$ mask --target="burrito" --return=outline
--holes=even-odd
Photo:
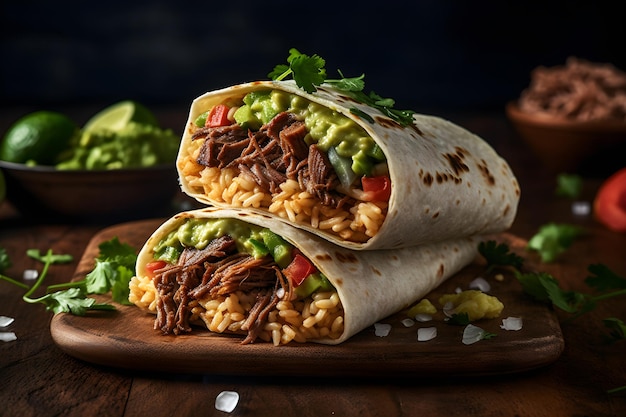
[[[148,239],[138,254],[136,274],[131,280],[129,300],[137,306],[155,315],[154,328],[158,333],[178,335],[205,328],[219,334],[240,335],[241,343],[266,342],[278,346],[293,342],[313,342],[332,345],[341,343],[380,320],[411,305],[472,261],[477,253],[478,238],[468,237],[416,247],[382,251],[355,251],[337,246],[321,238],[273,217],[240,210],[210,207],[180,213],[165,221]]]
[[[274,216],[341,246],[355,250],[401,248],[466,236],[498,233],[509,228],[515,217],[520,196],[518,183],[508,164],[482,139],[457,125],[437,117],[415,114],[411,125],[405,126],[375,108],[359,102],[325,84],[309,95],[292,81],[258,81],[207,93],[193,100],[177,158],[177,168],[182,191],[204,204],[226,208],[244,208],[248,211]]]

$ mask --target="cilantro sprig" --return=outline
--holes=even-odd
[[[351,96],[356,100],[378,110],[401,125],[406,126],[413,124],[414,111],[394,109],[395,100],[383,97],[372,91],[368,93],[364,92],[365,85],[363,73],[357,77],[345,77],[339,69],[339,79],[328,79],[325,67],[326,63],[325,59],[316,54],[309,56],[300,52],[294,48],[290,48],[286,64],[279,64],[267,75],[271,79],[277,81],[283,80],[291,76],[298,86],[311,94],[315,92],[320,85],[324,83],[329,84]],[[349,111],[373,124],[374,120],[368,113],[354,107]]]
[[[50,265],[69,262],[73,260],[72,255],[62,254],[55,254],[50,248],[44,255],[37,249],[28,249],[26,255],[43,263],[43,267],[36,282],[30,286],[4,275],[0,274],[0,279],[27,290],[22,298],[25,302],[33,304],[38,303],[43,304],[47,310],[56,313],[64,312],[82,316],[89,310],[116,310],[114,305],[106,303],[97,303],[97,300],[89,295],[111,293],[114,301],[121,304],[128,304],[129,283],[134,273],[134,269],[137,257],[134,248],[120,242],[116,237],[99,245],[100,252],[97,258],[95,267],[83,280],[47,286],[45,295],[36,298],[32,297],[46,279]],[[3,265],[10,265],[10,261],[5,255]],[[0,259],[3,259],[2,253],[7,253],[0,247]]]
[[[510,251],[508,245],[491,240],[487,241],[481,241],[478,247],[479,253],[484,257],[487,262],[487,273],[491,272],[495,267],[502,266],[510,266],[521,270],[524,261],[522,257]]]

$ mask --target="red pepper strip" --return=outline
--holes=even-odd
[[[605,180],[599,189],[594,200],[594,214],[597,220],[613,231],[620,232],[626,232],[626,168],[622,168]]]
[[[367,201],[388,201],[390,197],[391,193],[391,181],[388,176],[382,175],[384,176],[368,177],[364,176],[361,180],[363,190],[365,193],[364,199]]]
[[[227,126],[232,124],[230,120],[228,119],[228,115],[230,108],[223,104],[218,104],[212,108],[207,117],[205,124],[206,127],[216,127]]]
[[[153,277],[156,270],[163,269],[166,265],[167,267],[167,262],[160,260],[156,261],[150,262],[146,265],[146,271],[149,277]]]
[[[283,270],[284,275],[290,280],[295,287],[297,287],[310,275],[317,272],[317,270],[313,264],[305,257],[297,252],[293,258],[292,262]]]

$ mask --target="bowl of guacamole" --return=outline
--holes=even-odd
[[[107,107],[93,116],[81,127],[65,115],[45,110],[27,114],[16,121],[0,139],[0,169],[6,179],[6,198],[23,216],[81,221],[86,220],[107,221],[111,219],[121,220],[149,217],[167,212],[173,200],[180,191],[175,163],[181,135],[160,126],[154,114],[144,106],[134,101],[123,101]]]

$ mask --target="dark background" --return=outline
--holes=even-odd
[[[562,65],[569,55],[600,62],[610,62],[622,69],[626,68],[625,36],[626,2],[573,2],[441,1],[311,2],[183,1],[61,1],[26,0],[2,2],[0,18],[1,41],[0,104],[3,111],[19,108],[56,108],[66,106],[98,106],[132,98],[155,108],[165,107],[186,113],[192,99],[206,91],[245,81],[264,79],[275,64],[284,63],[291,47],[326,58],[328,75],[335,76],[337,68],[349,76],[366,73],[366,89],[397,100],[397,107],[427,112],[450,111],[502,111],[505,102],[515,98],[528,84],[531,70],[540,65]]]

